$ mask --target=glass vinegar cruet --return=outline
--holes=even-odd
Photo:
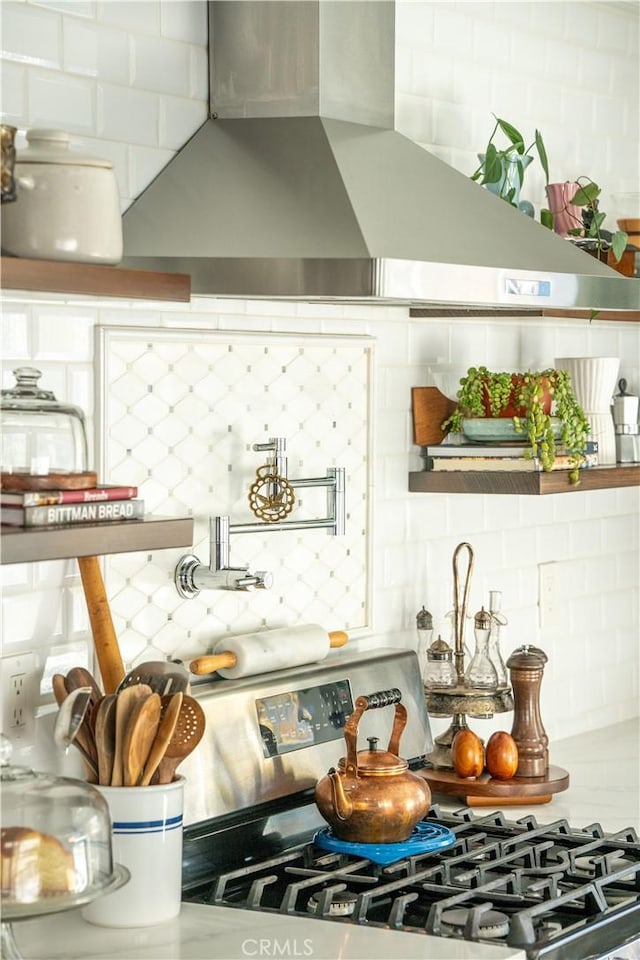
[[[489,610],[491,618],[488,651],[489,657],[496,671],[498,687],[508,686],[506,666],[503,660],[500,648],[500,628],[508,623],[507,619],[501,612],[502,596],[501,591],[494,590],[489,592]]]
[[[489,656],[489,641],[491,625],[491,614],[482,607],[474,618],[475,652],[465,673],[465,681],[467,685],[474,688],[491,689],[496,689],[498,684],[497,672]]]

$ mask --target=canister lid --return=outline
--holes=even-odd
[[[490,629],[491,625],[491,614],[482,607],[481,610],[476,613],[474,619],[474,626],[478,629]]]
[[[70,138],[68,133],[60,130],[40,128],[34,128],[26,132],[27,147],[16,151],[16,162],[20,164],[28,163],[49,164],[60,164],[97,167],[111,169],[114,165],[108,160],[85,155],[69,150]]]
[[[73,416],[84,422],[84,414],[80,407],[66,403],[58,402],[53,392],[42,388],[37,384],[42,374],[37,368],[25,366],[12,370],[17,382],[13,387],[2,389],[0,393],[1,397],[0,406],[3,410],[35,410],[59,412]]]
[[[438,636],[438,639],[431,644],[427,651],[427,659],[430,661],[451,661],[453,652],[450,646]]]
[[[433,620],[431,614],[423,605],[422,609],[417,613],[416,620],[417,629],[428,630],[433,629]]]

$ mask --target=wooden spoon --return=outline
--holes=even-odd
[[[149,784],[165,754],[168,745],[174,733],[183,699],[182,691],[162,697],[162,709],[160,722],[149,754],[144,766],[144,770],[140,785],[145,786]]]
[[[125,786],[137,786],[143,773],[144,767],[157,732],[161,714],[161,697],[156,693],[152,693],[146,698],[138,701],[131,712],[123,746],[123,777]]]
[[[127,688],[117,695],[116,708],[116,721],[115,748],[111,781],[111,786],[122,786],[124,782],[123,753],[127,729],[129,725],[131,714],[135,704],[140,700],[146,699],[152,692],[148,685],[138,684]]]
[[[98,759],[98,782],[102,785],[110,785],[111,781],[115,751],[116,729],[116,705],[117,699],[115,694],[109,694],[102,698],[97,706],[94,732]]]
[[[158,767],[157,776],[158,783],[163,784],[170,783],[174,778],[177,767],[193,750],[201,740],[205,730],[206,723],[205,714],[197,700],[190,696],[184,696],[175,729],[162,759]]]

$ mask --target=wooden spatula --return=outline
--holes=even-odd
[[[115,746],[111,783],[112,786],[124,786],[123,753],[126,735],[132,711],[136,703],[149,697],[152,692],[150,688],[142,683],[127,688],[117,695],[116,710],[116,723]]]
[[[132,709],[126,733],[123,749],[123,777],[125,786],[137,786],[142,776],[145,764],[157,732],[161,713],[161,698],[157,693],[153,693],[149,696],[137,702]]]
[[[149,784],[165,754],[168,745],[174,733],[183,699],[182,691],[161,697],[162,707],[160,723],[148,757],[145,763],[143,775],[139,785],[144,786]]]

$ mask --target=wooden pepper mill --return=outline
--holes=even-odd
[[[547,777],[549,767],[548,740],[540,715],[539,695],[544,666],[548,658],[542,649],[532,646],[524,645],[513,651],[506,664],[510,671],[514,702],[514,715],[511,734],[518,747],[519,760],[516,777]]]

